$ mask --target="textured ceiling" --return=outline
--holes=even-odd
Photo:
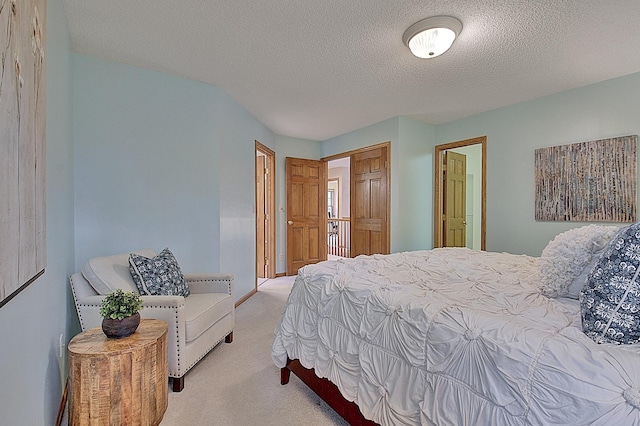
[[[441,0],[437,1],[343,0],[179,0],[63,0],[71,33],[72,45],[76,52],[180,76],[218,86],[276,134],[316,140],[324,140],[396,116],[407,116],[433,125],[569,89],[640,71],[640,0]],[[452,15],[463,22],[463,30],[448,53],[433,59],[416,59],[402,43],[402,34],[411,24],[427,16]]]

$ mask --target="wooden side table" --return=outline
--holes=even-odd
[[[168,324],[164,321],[152,319],[142,319],[136,332],[130,336],[120,339],[108,339],[100,327],[92,328],[75,336],[68,345],[69,357],[69,425],[159,425],[168,405],[168,360],[167,337]]]

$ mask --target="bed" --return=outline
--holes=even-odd
[[[604,269],[603,257],[610,266],[616,240],[624,229],[591,225],[562,233],[548,244],[540,257],[447,248],[327,261],[300,268],[276,329],[271,354],[275,365],[282,369],[282,381],[287,382],[289,371],[296,373],[352,424],[409,425],[640,425],[640,344],[597,343],[583,331],[583,318],[589,304],[598,306],[584,284],[593,271]],[[602,326],[602,321],[589,317],[596,326]]]

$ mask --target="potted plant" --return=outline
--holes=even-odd
[[[140,295],[133,292],[126,292],[119,288],[105,297],[102,301],[100,309],[100,313],[103,318],[102,325],[102,329],[106,336],[110,338],[121,338],[126,337],[134,333],[140,322],[140,316],[139,312],[142,308],[142,299]]]

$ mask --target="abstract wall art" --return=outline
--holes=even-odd
[[[45,26],[46,0],[0,0],[0,252],[0,307],[5,304],[22,289],[43,273],[46,264],[45,193]]]
[[[535,219],[539,221],[621,222],[635,222],[637,218],[637,135],[626,136],[537,149],[535,151]]]

